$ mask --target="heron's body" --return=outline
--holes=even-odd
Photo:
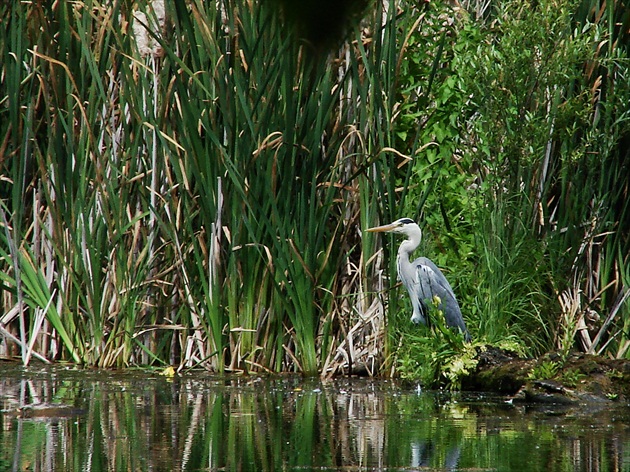
[[[388,225],[367,229],[372,232],[394,232],[406,235],[407,239],[402,242],[398,250],[397,265],[399,279],[406,288],[410,296],[413,309],[411,320],[415,323],[428,324],[427,313],[428,305],[433,303],[435,296],[439,297],[439,309],[443,312],[447,326],[461,330],[466,340],[470,340],[456,297],[447,279],[436,265],[430,260],[424,257],[420,257],[412,261],[410,259],[411,254],[420,244],[422,233],[418,225],[412,220],[408,218],[402,218]]]

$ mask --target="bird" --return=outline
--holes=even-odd
[[[462,316],[461,310],[451,286],[442,272],[431,260],[425,257],[420,257],[411,262],[410,255],[419,247],[422,237],[422,231],[416,222],[409,218],[400,218],[392,223],[367,229],[368,232],[384,232],[401,234],[407,237],[399,246],[397,258],[397,270],[399,279],[406,288],[411,299],[413,310],[411,321],[417,324],[421,323],[428,326],[428,305],[435,303],[443,313],[448,327],[459,329],[468,343],[471,339]]]

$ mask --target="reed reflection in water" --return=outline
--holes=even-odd
[[[388,380],[343,379],[327,382],[297,377],[215,377],[200,372],[170,379],[147,372],[120,373],[56,368],[23,368],[0,364],[0,470],[112,470],[335,470],[339,469],[384,470],[599,470],[630,470],[630,452],[627,408],[598,411],[543,409],[506,404],[502,399],[478,395],[424,393]]]

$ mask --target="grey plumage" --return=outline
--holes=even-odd
[[[420,244],[422,233],[418,225],[412,220],[408,218],[402,218],[388,225],[368,229],[369,232],[392,232],[406,235],[407,237],[401,244],[398,251],[397,266],[399,279],[406,288],[410,296],[413,309],[411,320],[415,323],[428,324],[427,315],[428,304],[432,304],[435,296],[439,297],[439,307],[443,312],[447,326],[457,328],[463,332],[466,340],[470,341],[470,337],[463,319],[460,308],[450,284],[437,266],[430,260],[424,257],[420,257],[410,262],[410,255]]]

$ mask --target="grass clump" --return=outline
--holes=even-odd
[[[455,390],[460,388],[462,378],[473,371],[478,362],[476,358],[477,348],[476,343],[466,343],[463,333],[447,327],[442,311],[436,306],[429,307],[428,313],[429,327],[422,325],[414,325],[402,330],[396,335],[400,337],[400,342],[395,353],[398,373],[404,380],[420,382],[424,388],[442,387]]]

